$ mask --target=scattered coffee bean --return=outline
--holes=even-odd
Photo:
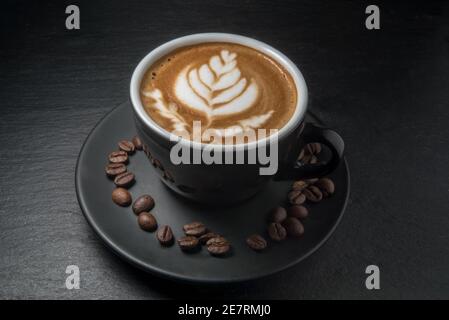
[[[305,149],[305,153],[311,154],[312,155],[316,155],[320,153],[322,149],[321,144],[319,143],[310,143],[306,145]]]
[[[158,168],[163,171],[164,171],[164,168],[161,162],[157,159],[153,157],[152,156],[151,161],[152,165],[156,168]]]
[[[145,211],[147,212],[154,208],[155,203],[154,199],[149,195],[142,195],[135,200],[133,204],[132,209],[135,214],[138,214]]]
[[[204,234],[199,237],[199,242],[203,245],[204,245],[208,242],[207,241],[213,238],[219,237],[221,236],[213,232],[209,232]]]
[[[292,206],[286,210],[289,217],[293,217],[299,219],[305,219],[308,215],[308,209],[305,207],[301,205],[294,205],[296,206]]]
[[[197,238],[193,236],[186,236],[179,239],[178,240],[178,244],[183,251],[191,251],[197,248],[199,242]]]
[[[292,190],[298,191],[302,191],[303,190],[309,185],[308,181],[302,180],[297,180],[299,181],[295,181],[292,186]]]
[[[288,196],[287,196],[290,203],[290,204],[295,205],[299,205],[305,202],[306,198],[306,196],[301,192],[303,191],[293,190],[289,192]]]
[[[112,194],[112,198],[113,202],[120,206],[121,206],[125,207],[130,205],[132,201],[132,198],[130,193],[126,189],[122,188],[117,188],[113,190]]]
[[[170,227],[166,225],[158,229],[157,234],[157,238],[161,245],[165,246],[169,246],[173,244],[174,236],[173,238],[173,233]]]
[[[310,186],[303,191],[303,193],[306,197],[307,200],[313,202],[318,202],[322,200],[323,196],[322,191],[321,193],[320,189],[315,186],[311,185],[313,186]]]
[[[327,178],[320,178],[315,184],[315,186],[319,188],[323,194],[324,197],[328,197],[332,195],[335,191],[335,187],[334,183],[331,179]]]
[[[268,233],[271,239],[275,241],[281,241],[285,239],[287,235],[286,229],[279,223],[271,223],[268,227]]]
[[[252,234],[254,235],[249,236],[246,240],[247,245],[252,249],[256,251],[261,251],[263,250],[267,247],[267,243],[265,239],[261,236],[257,234]]]
[[[186,235],[189,236],[193,236],[198,237],[206,233],[206,228],[203,223],[199,222],[193,222],[183,226],[183,229]]]
[[[285,219],[287,218],[287,212],[285,209],[285,208],[278,206],[270,211],[269,216],[269,222],[281,222]]]
[[[229,252],[230,248],[230,245],[228,241],[223,237],[216,237],[207,241],[206,246],[207,244],[207,249],[210,254],[216,256],[220,256],[224,255]]]
[[[141,212],[138,217],[138,223],[141,228],[142,229],[146,231],[153,231],[157,229],[157,222],[155,218],[151,213],[147,212]]]
[[[301,160],[303,164],[314,164],[318,162],[318,158],[315,155],[306,153],[302,159],[303,160]]]
[[[132,142],[137,150],[141,150],[143,149],[143,145],[140,138],[137,135],[133,137]]]
[[[120,174],[126,172],[127,168],[126,167],[123,163],[109,163],[105,168],[106,174],[110,177],[115,177],[115,176]]]
[[[134,153],[135,149],[135,148],[134,144],[130,141],[126,140],[122,140],[118,142],[119,149],[129,154],[130,154]]]
[[[128,154],[124,151],[115,151],[111,153],[110,153],[108,157],[110,162],[113,163],[126,163],[128,160]]]
[[[134,182],[134,174],[131,172],[125,172],[123,173],[118,175],[114,178],[114,182],[116,186],[121,187],[127,187],[131,186]]]
[[[304,232],[304,227],[302,223],[296,218],[292,217],[288,217],[283,223],[283,225],[289,236],[294,237],[300,237]]]

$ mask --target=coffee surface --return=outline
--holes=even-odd
[[[289,73],[277,61],[254,49],[233,43],[204,43],[178,49],[163,57],[149,68],[145,74],[141,86],[141,99],[147,113],[160,126],[170,132],[187,132],[191,136],[194,129],[194,121],[201,121],[202,142],[222,143],[215,138],[220,137],[245,136],[246,141],[262,138],[257,129],[280,129],[287,123],[295,111],[297,100],[297,93],[294,81]],[[256,132],[256,137],[251,136],[251,132]]]

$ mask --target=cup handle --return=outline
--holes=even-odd
[[[306,144],[311,143],[318,142],[326,146],[330,149],[332,155],[330,160],[325,163],[311,164],[306,164],[297,168],[291,163],[280,168],[274,180],[288,180],[314,178],[322,177],[334,171],[342,159],[344,151],[344,142],[340,135],[331,129],[320,127],[310,123],[307,123],[302,134],[302,138],[304,145],[301,146],[300,151]]]

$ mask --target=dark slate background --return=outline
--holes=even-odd
[[[367,31],[364,25],[367,2],[271,1],[101,1],[45,2],[2,1],[0,13],[0,229],[0,298],[126,298],[206,297],[303,299],[308,298],[449,298],[449,7],[443,2],[424,2],[420,4],[375,2],[381,8],[381,31]],[[297,63],[305,76],[310,92],[310,108],[332,127],[339,131],[346,140],[352,187],[350,201],[343,221],[326,245],[303,263],[285,272],[261,281],[216,287],[185,286],[165,281],[139,271],[117,258],[103,246],[83,218],[76,199],[74,183],[75,162],[82,143],[92,128],[109,110],[128,99],[128,86],[132,70],[141,58],[154,47],[178,36],[207,31],[231,32],[257,38],[279,48]],[[364,289],[365,267],[370,264],[379,265],[381,270],[381,290],[373,292]],[[81,31],[65,30],[65,6],[74,3],[81,8]],[[81,268],[81,289],[76,291],[65,290],[65,267],[72,263]]]

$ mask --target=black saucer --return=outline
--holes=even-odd
[[[130,189],[133,199],[144,193],[152,194],[157,203],[152,212],[157,218],[159,225],[167,224],[171,226],[176,237],[182,236],[182,227],[186,222],[201,221],[214,231],[223,235],[232,243],[233,249],[229,257],[221,258],[211,257],[204,247],[200,252],[192,254],[183,253],[176,244],[168,248],[161,247],[156,239],[155,233],[149,233],[141,230],[130,207],[120,208],[111,201],[111,193],[115,184],[105,176],[104,168],[107,163],[107,154],[117,149],[117,141],[124,139],[131,139],[135,134],[134,122],[131,107],[128,102],[119,106],[106,115],[91,132],[81,149],[76,168],[76,188],[79,204],[88,222],[109,247],[121,257],[142,269],[164,277],[194,282],[233,282],[254,279],[269,275],[285,269],[301,261],[318,249],[329,238],[341,219],[346,205],[349,193],[349,174],[346,161],[330,176],[336,183],[336,192],[333,197],[315,205],[307,205],[311,213],[305,221],[305,235],[299,239],[289,239],[281,243],[269,242],[269,246],[264,252],[258,253],[248,248],[245,242],[247,236],[254,233],[265,233],[265,218],[268,209],[284,202],[292,182],[273,182],[256,196],[243,204],[223,208],[217,203],[216,207],[204,206],[185,200],[172,192],[160,181],[143,152],[138,152],[130,157],[129,170],[136,174],[136,182]],[[319,122],[309,115],[308,121]]]

